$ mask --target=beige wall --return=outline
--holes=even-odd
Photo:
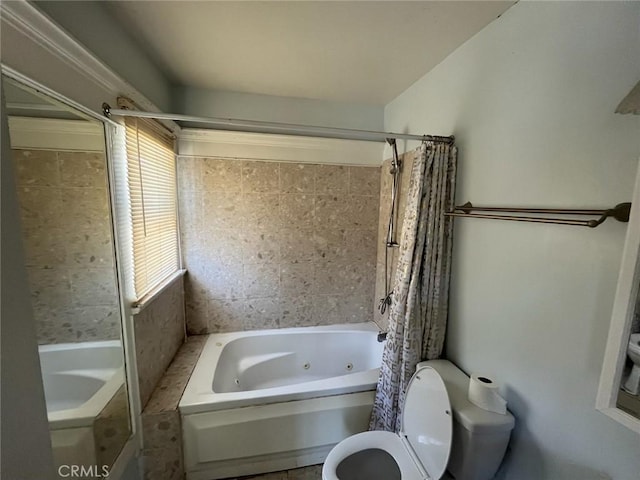
[[[640,78],[639,2],[519,2],[444,60],[385,108],[385,130],[454,134],[460,151],[456,198],[458,205],[470,201],[477,205],[583,208],[609,208],[631,198],[640,152],[640,116],[614,114],[615,108]],[[638,435],[594,408],[627,225],[611,219],[595,229],[567,226],[456,218],[446,356],[468,372],[489,372],[496,378],[516,420],[509,455],[497,479],[514,480],[598,479],[637,480],[640,467]]]
[[[182,252],[188,273],[186,283],[187,327],[190,334],[239,330],[368,321],[372,319],[379,198],[379,168],[304,164],[205,158],[180,157],[178,161],[178,171]]]
[[[27,267],[39,343],[43,344],[113,339],[120,338],[120,316],[116,282],[105,157],[103,153],[87,152],[70,152],[47,150],[14,150],[13,154],[20,208]]]

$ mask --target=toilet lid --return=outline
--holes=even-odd
[[[438,479],[444,474],[448,462],[452,436],[452,419],[450,402],[444,382],[436,370],[430,367],[422,367],[416,371],[409,383],[404,407],[402,415],[402,433],[406,438],[427,472],[431,478]]]

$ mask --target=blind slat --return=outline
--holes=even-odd
[[[133,262],[133,279],[135,296],[139,299],[152,290],[168,276],[176,271],[179,267],[178,251],[175,158],[172,141],[161,135],[143,121],[128,117],[125,121],[125,145],[127,156],[127,176],[129,187],[129,197],[131,224],[131,243]]]

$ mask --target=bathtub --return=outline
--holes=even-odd
[[[39,345],[39,352],[49,427],[51,434],[53,452],[56,464],[95,464],[96,452],[95,445],[94,422],[99,415],[124,384],[123,351],[120,340],[43,345]]]
[[[39,346],[39,352],[47,411],[50,429],[90,426],[98,415],[115,394],[124,381],[123,366],[123,352],[120,340],[44,345]]]
[[[182,419],[185,465],[188,480],[205,480],[255,474],[321,463],[333,446],[346,437],[367,430],[384,344],[377,341],[378,329],[374,323],[354,324],[215,334],[209,336],[179,404]]]

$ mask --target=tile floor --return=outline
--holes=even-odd
[[[261,475],[236,478],[235,480],[322,480],[322,465],[314,465],[311,466],[284,471],[269,473]]]

